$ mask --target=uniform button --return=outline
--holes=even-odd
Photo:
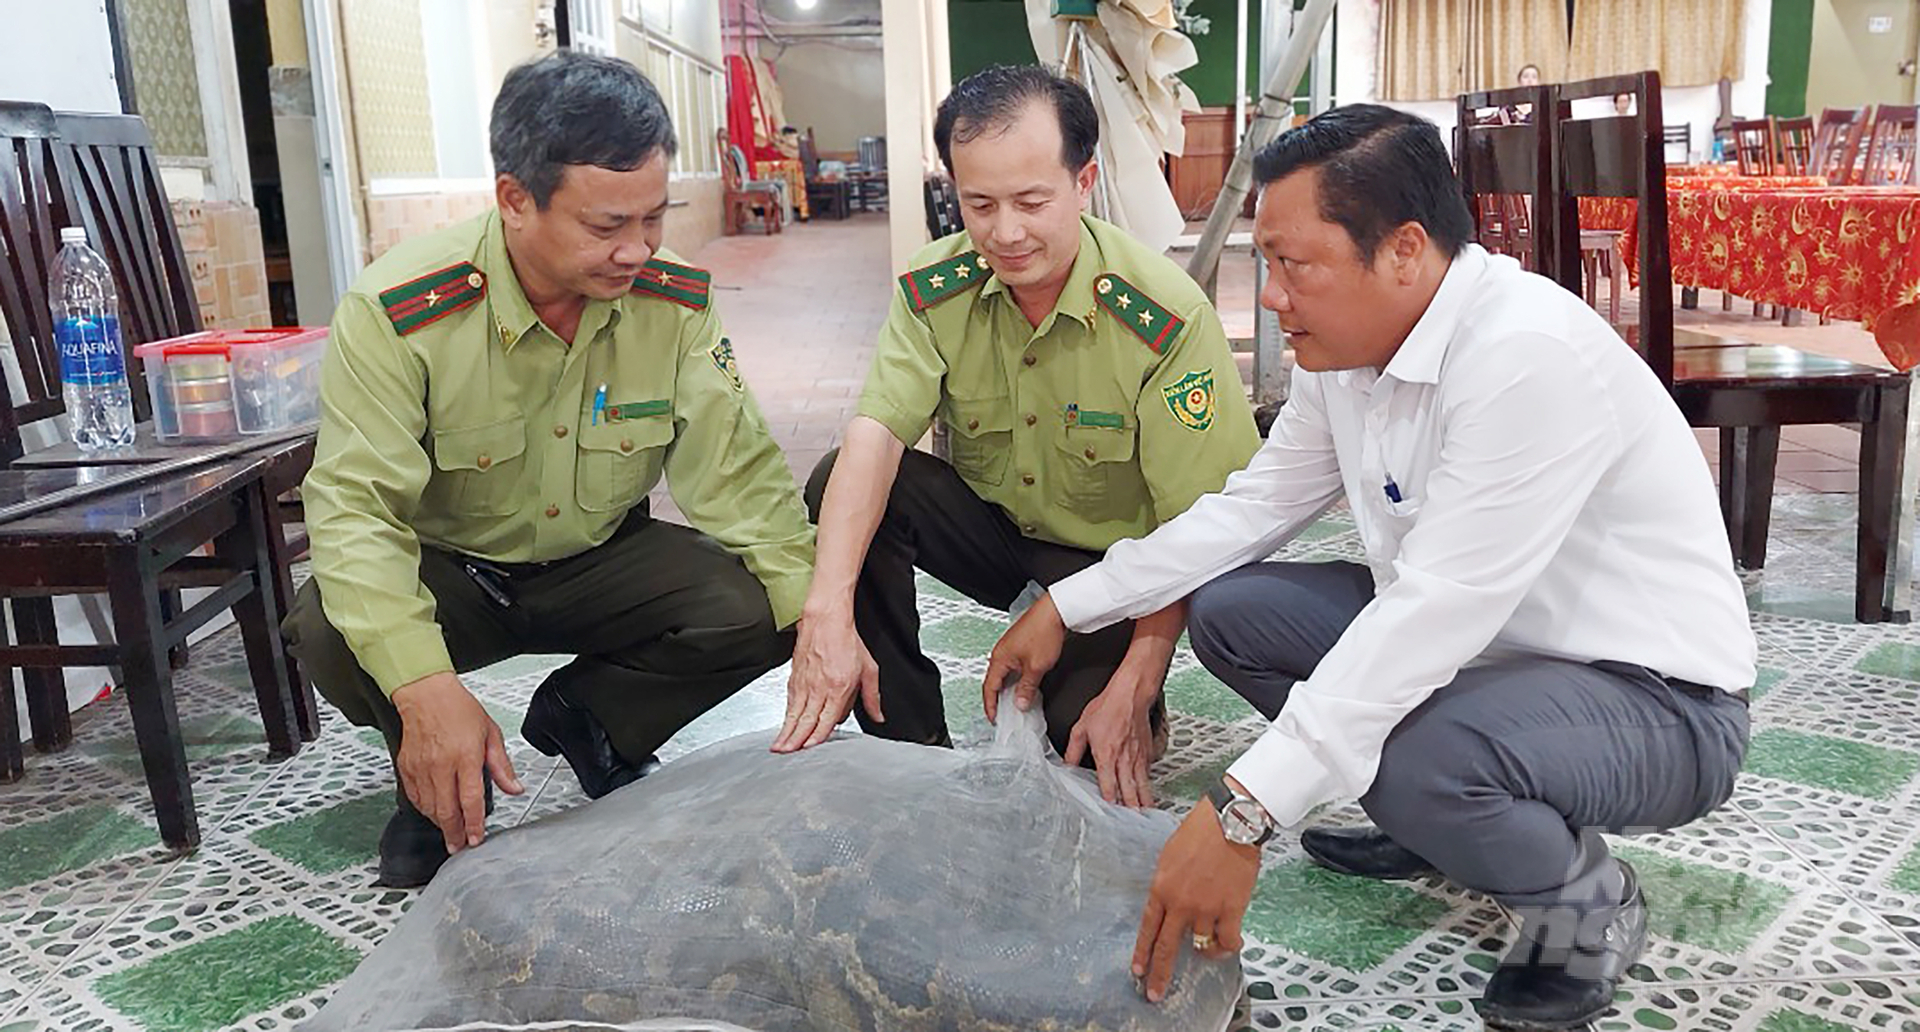
[[[482,454],[476,458],[476,466],[481,470],[486,470],[493,464],[490,455]]]
[[[1096,450],[1091,447],[1084,450],[1085,457],[1089,460],[1093,460],[1096,459]]]
[[[1031,426],[1035,425],[1037,421],[1037,415],[1029,413],[1025,417],[1025,421],[1026,425]]]
[[[1021,529],[1024,534],[1030,535],[1034,533],[1036,529],[1033,525],[1029,524],[1027,525],[1023,525]]]
[[[969,419],[967,423],[967,429],[971,431],[978,429],[979,424],[978,419]]]
[[[632,441],[629,439],[625,439],[620,442],[620,449],[624,454],[632,451],[634,446]]]
[[[1022,483],[1025,485],[1030,486],[1035,483],[1035,477],[1030,474],[1022,475]]]
[[[548,518],[556,518],[560,513],[560,508],[556,505],[550,504],[545,513]]]
[[[1034,366],[1037,362],[1037,356],[1031,353],[1027,353],[1023,358],[1023,363],[1028,366]]]
[[[563,425],[556,425],[553,430],[554,435],[558,438],[565,438],[568,433],[568,428]]]

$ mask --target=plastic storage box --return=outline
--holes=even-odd
[[[140,345],[132,350],[141,361],[153,411],[156,438],[212,440],[286,430],[317,422],[320,367],[329,333],[326,328],[290,327],[286,328],[207,331]]]

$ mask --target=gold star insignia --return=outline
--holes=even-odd
[[[941,289],[946,281],[944,276],[936,273],[928,277],[928,281],[931,287],[935,289]]]
[[[659,281],[663,284],[670,284],[672,277],[670,273],[662,269],[658,274]]]
[[[970,278],[971,268],[964,263],[961,263],[953,269],[954,275],[962,279]]]
[[[437,305],[441,297],[437,291],[430,291],[425,295],[425,299],[427,307],[433,307]]]
[[[1115,298],[1115,303],[1124,308],[1130,307],[1132,300],[1130,296],[1124,293]]]
[[[1096,289],[1101,295],[1105,295],[1111,292],[1112,288],[1112,282],[1110,278],[1102,277],[1096,282]]]
[[[1150,325],[1153,317],[1151,312],[1143,310],[1139,315],[1139,320],[1143,326]]]

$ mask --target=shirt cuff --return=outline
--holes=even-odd
[[[454,670],[441,628],[437,625],[384,634],[375,640],[353,649],[355,656],[363,670],[374,680],[382,692],[390,697],[398,688],[430,675]]]
[[[799,618],[811,582],[811,567],[805,573],[777,577],[763,583],[777,629],[784,630],[795,624]]]
[[[881,423],[908,448],[912,448],[924,434],[931,423],[930,416],[924,414],[916,415],[908,413],[886,398],[863,394],[856,409],[856,415],[867,417]]]
[[[1275,727],[1268,730],[1227,771],[1268,813],[1279,826],[1297,825],[1313,807],[1330,800],[1337,794],[1333,773],[1296,739]]]
[[[1048,592],[1064,624],[1074,632],[1087,633],[1118,622],[1119,605],[1113,598],[1102,575],[1100,564],[1096,564],[1050,585]]]

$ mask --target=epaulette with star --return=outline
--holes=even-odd
[[[477,303],[485,294],[486,278],[472,263],[462,262],[427,274],[380,293],[379,300],[398,334],[404,336]]]
[[[659,298],[696,310],[704,310],[710,304],[711,274],[705,270],[655,258],[647,263],[634,281],[630,292]]]
[[[969,251],[962,254],[901,275],[899,281],[908,303],[916,311],[923,311],[932,305],[957,295],[984,282],[990,276],[990,270],[986,259],[975,251]]]
[[[1154,353],[1159,354],[1177,338],[1185,322],[1116,274],[1104,273],[1095,281],[1095,291],[1099,304],[1145,343]]]

